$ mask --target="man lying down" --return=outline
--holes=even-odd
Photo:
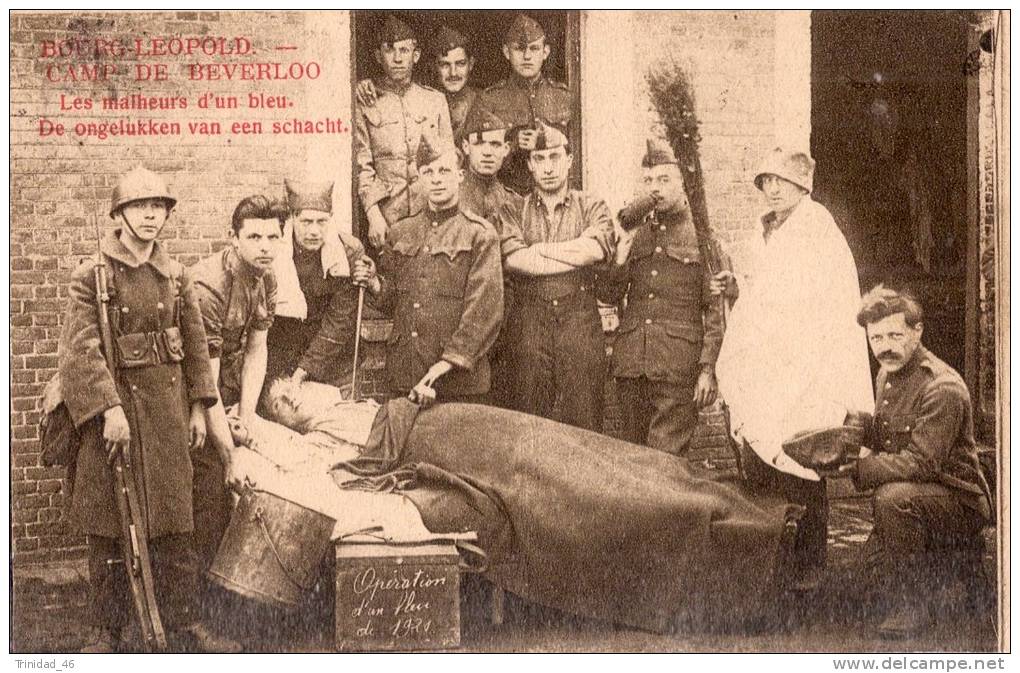
[[[262,457],[241,459],[261,488],[270,475],[259,467],[260,461],[295,464],[286,447],[298,447],[309,456],[282,487],[303,504],[321,499],[314,509],[333,511],[343,533],[372,528],[383,537],[413,539],[418,522],[438,537],[477,531],[479,544],[490,556],[486,577],[498,586],[535,602],[577,614],[660,632],[676,627],[734,625],[768,612],[780,587],[792,530],[786,527],[800,516],[800,508],[779,501],[751,501],[734,485],[708,479],[671,455],[531,415],[482,405],[450,403],[423,409],[402,398],[384,403],[343,401],[338,389],[314,383],[280,382],[271,389],[270,416],[300,435],[263,420],[247,434],[235,424],[236,440],[261,447]],[[379,506],[376,512],[350,511]]]

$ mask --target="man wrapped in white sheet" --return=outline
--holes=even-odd
[[[719,389],[730,411],[731,428],[745,455],[742,462],[749,479],[771,485],[808,509],[801,527],[804,538],[814,540],[804,551],[805,570],[819,569],[824,563],[827,504],[824,485],[816,472],[798,465],[782,451],[782,442],[799,431],[842,425],[848,412],[874,409],[865,331],[854,320],[861,296],[856,266],[847,242],[826,208],[812,199],[814,162],[806,152],[792,152],[777,148],[766,156],[753,182],[764,194],[769,211],[760,218],[761,231],[751,238],[745,277],[741,278],[739,298],[733,307],[717,365]],[[724,276],[736,280],[725,272],[717,276],[715,289],[720,291]]]

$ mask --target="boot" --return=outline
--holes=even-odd
[[[227,637],[214,635],[203,623],[200,622],[180,630],[175,635],[178,643],[184,651],[212,653],[222,653],[235,654],[243,651],[241,644]]]
[[[96,629],[92,637],[85,646],[78,651],[82,654],[108,654],[117,653],[120,648],[120,638],[105,628]]]

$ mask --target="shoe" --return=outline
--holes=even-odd
[[[80,654],[111,654],[119,651],[120,639],[110,632],[105,629],[98,629],[93,640],[79,650]]]
[[[208,653],[223,653],[234,654],[243,652],[241,644],[227,637],[214,635],[203,623],[198,623],[182,630],[182,634],[188,642],[187,650]]]
[[[919,606],[903,602],[888,615],[878,627],[878,634],[882,639],[899,640],[914,637],[926,629],[930,623],[930,615],[926,605]]]

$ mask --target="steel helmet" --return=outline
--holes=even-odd
[[[113,191],[111,199],[110,217],[113,218],[120,208],[131,202],[146,199],[160,199],[166,202],[169,211],[176,205],[177,200],[171,196],[163,178],[142,166],[139,166],[123,175]]]

